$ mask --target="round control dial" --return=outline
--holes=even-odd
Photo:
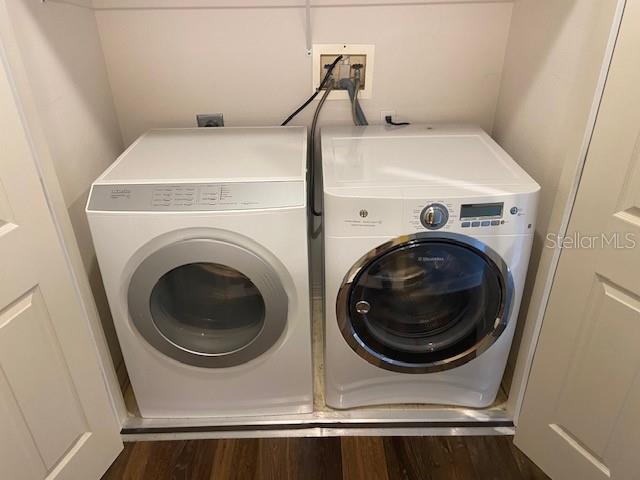
[[[420,215],[420,221],[424,227],[430,230],[436,230],[442,228],[447,222],[449,218],[449,213],[447,209],[444,205],[438,203],[434,203],[426,206],[422,211]]]

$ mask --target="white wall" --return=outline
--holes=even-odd
[[[117,364],[121,357],[97,265],[84,211],[89,185],[120,153],[123,146],[108,81],[94,14],[89,8],[55,3],[44,3],[34,0],[15,0],[6,2],[35,105],[38,112],[38,122],[43,131],[71,220],[112,355]],[[90,0],[77,0],[86,6],[90,6]]]
[[[618,0],[574,0],[568,1],[546,0],[519,0],[514,6],[502,81],[496,114],[493,136],[542,187],[532,259],[522,305],[517,341],[522,337],[525,348],[512,350],[511,368],[515,365],[515,356],[523,358],[532,355],[535,345],[530,341],[534,335],[542,313],[547,278],[553,265],[555,251],[543,245],[547,232],[560,232],[566,207],[570,202],[575,179],[585,155],[593,120],[592,112],[597,104],[601,77],[606,73],[605,61]],[[514,387],[528,373],[521,368],[526,364],[519,362],[515,375]],[[516,394],[509,399],[516,401]]]
[[[196,113],[224,112],[226,125],[272,125],[280,122],[311,93],[311,59],[305,53],[304,8],[286,6],[294,2],[279,1],[280,8],[246,8],[275,3],[255,0],[235,2],[238,8],[180,8],[176,5],[235,3],[214,1],[186,2],[151,0],[136,1],[95,0],[96,6],[102,8],[121,5],[143,5],[142,9],[117,9],[97,10],[96,15],[119,120],[125,143],[129,143],[148,128],[160,126],[192,126]],[[371,122],[380,122],[380,110],[394,110],[403,118],[413,121],[466,121],[480,124],[488,130],[492,128],[512,7],[511,3],[451,3],[390,5],[379,6],[366,5],[312,8],[313,42],[318,43],[370,43],[376,45],[376,65],[372,99],[361,102]],[[351,120],[347,101],[330,101],[322,116],[323,123],[348,124]],[[297,120],[297,124],[308,124],[312,112],[308,111]],[[173,7],[162,9],[150,7],[168,5]]]

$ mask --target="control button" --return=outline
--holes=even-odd
[[[355,306],[357,313],[361,314],[365,314],[369,313],[370,309],[370,304],[366,301],[358,301],[355,305]]]
[[[462,222],[461,225],[462,228],[465,228],[470,227],[470,222]]]
[[[472,222],[471,226],[473,227],[477,227],[480,226],[480,222],[479,221],[476,221]]]
[[[481,222],[481,226],[488,226],[490,225],[490,221],[486,220],[488,221],[483,221]]]
[[[491,223],[492,226],[500,225],[500,220],[492,220]]]
[[[449,218],[449,213],[446,207],[442,204],[434,203],[425,207],[421,213],[420,218],[422,225],[429,230],[436,230],[446,225]]]
[[[513,207],[510,209],[510,213],[513,215],[517,214],[519,210],[518,207]]]

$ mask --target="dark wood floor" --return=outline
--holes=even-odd
[[[496,436],[492,437],[368,437],[206,440],[126,443],[124,450],[103,479],[197,480],[258,479],[289,480],[341,479],[350,480],[469,480],[493,480],[548,479],[544,474],[513,446],[511,437]]]

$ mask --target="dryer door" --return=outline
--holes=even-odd
[[[341,332],[351,347],[363,358],[375,365],[388,370],[409,373],[424,373],[450,369],[468,362],[487,349],[505,329],[510,309],[513,286],[511,276],[503,260],[491,249],[472,238],[457,234],[439,233],[422,233],[397,239],[382,246],[361,259],[347,277],[338,297],[337,311]]]
[[[288,309],[288,297],[275,270],[264,259],[247,249],[227,242],[209,239],[189,239],[163,247],[150,255],[137,267],[129,283],[128,302],[130,318],[137,331],[155,348],[166,355],[185,364],[214,368],[235,366],[256,358],[276,343],[285,329]]]

